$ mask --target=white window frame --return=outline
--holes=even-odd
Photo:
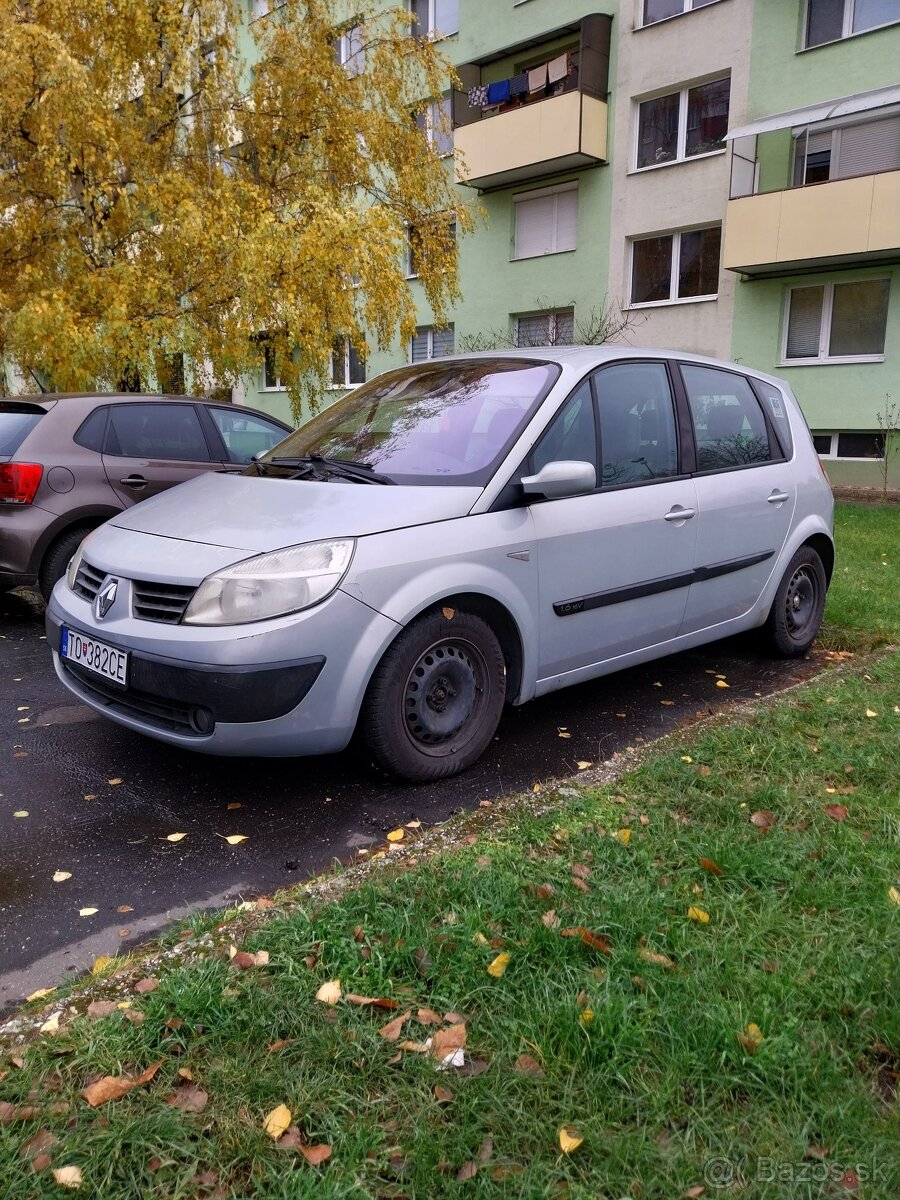
[[[638,6],[637,19],[635,23],[635,29],[652,28],[678,18],[694,11],[700,11],[711,6],[719,0],[710,0],[706,3],[695,6],[694,0],[682,0],[682,10],[656,21],[644,22],[645,0],[637,0]]]
[[[633,139],[630,173],[642,173],[726,154],[727,147],[691,155],[686,155],[688,103],[688,93],[694,88],[728,79],[729,83],[729,113],[730,111],[730,92],[731,74],[727,73],[693,81],[677,89],[669,89],[646,96],[636,97],[633,102]],[[677,94],[679,98],[678,129],[675,158],[662,162],[648,164],[642,167],[637,165],[640,146],[640,109],[642,104]]]
[[[420,37],[427,37],[434,40],[439,34],[441,39],[448,37],[459,35],[459,28],[448,31],[438,29],[435,24],[437,4],[435,0],[427,0],[428,8],[427,26],[423,28],[420,24],[414,28],[414,35]],[[414,13],[413,0],[408,0],[407,7],[412,17]],[[457,24],[460,20],[458,15]]]
[[[801,28],[801,51],[814,50],[827,45],[833,45],[837,42],[850,38],[864,35],[877,30],[887,28],[900,23],[900,18],[896,18],[882,24],[868,27],[862,30],[853,30],[853,20],[855,12],[856,0],[844,0],[844,7],[842,31],[841,35],[832,41],[816,43],[809,46],[806,41],[808,30],[810,0],[805,0],[803,8],[803,18]]]
[[[573,191],[577,193],[579,188],[577,180],[560,185],[537,189],[513,195],[513,229],[511,261],[526,261],[557,254],[574,252],[577,248],[577,230],[579,201],[576,199],[576,230],[575,245],[571,247],[557,248],[546,251],[541,254],[520,256],[518,252],[518,204],[549,196],[554,196]],[[558,200],[554,207],[554,248],[558,240]]]
[[[362,33],[362,24],[357,21],[347,28],[337,39],[338,55],[340,63],[351,76],[357,76],[365,70],[366,58],[365,43],[363,42],[358,50],[352,50],[351,35],[355,32]],[[355,64],[353,59],[359,59]]]
[[[279,375],[275,374],[275,383],[271,384],[267,383],[267,369],[265,361],[262,368],[262,385],[259,390],[268,393],[286,391],[286,387],[282,382]]]
[[[629,309],[657,308],[675,305],[710,302],[718,299],[718,292],[686,297],[672,296],[672,292],[676,289],[676,281],[680,273],[681,238],[683,234],[690,234],[721,227],[720,223],[715,222],[711,224],[674,231],[644,234],[628,238],[628,248],[627,296],[631,296],[632,292],[634,265],[634,249],[635,243],[653,238],[672,237],[673,241],[670,274],[670,298],[665,300],[629,302],[625,307]],[[722,243],[720,239],[719,269],[717,273],[717,282],[720,278],[722,267]]]
[[[840,431],[813,431],[812,436],[816,438],[829,437],[831,441],[829,450],[825,452],[817,451],[818,457],[829,461],[846,462],[874,463],[883,462],[884,456],[884,447],[881,455],[874,457],[868,456],[864,457],[842,456],[838,454],[839,437],[848,432],[865,436],[869,435],[876,439],[884,436],[880,430],[842,430]]]
[[[574,305],[553,310],[541,310],[530,313],[521,313],[514,316],[516,332],[516,346],[521,348],[519,341],[519,323],[523,320],[532,320],[536,317],[548,318],[548,345],[555,346],[560,344],[567,345],[571,343],[558,343],[556,339],[558,335],[558,317],[571,315],[573,326],[573,345],[575,332],[574,328],[575,310]]]
[[[417,327],[417,334],[425,334],[427,337],[427,353],[426,358],[418,361],[431,361],[436,358],[443,358],[447,355],[434,356],[434,342],[435,326],[425,326]],[[413,365],[413,339],[410,338],[407,345],[407,358],[409,363]],[[439,331],[444,334],[448,329],[453,331],[454,335],[454,349],[451,353],[455,352],[455,325],[451,322],[446,328]]]
[[[328,390],[346,391],[355,389],[366,382],[365,378],[357,383],[349,381],[350,368],[349,364],[350,346],[350,340],[347,336],[343,340],[343,383],[334,383],[334,350],[329,357],[329,373],[331,381],[328,386]],[[363,374],[366,374],[364,359],[359,358],[363,365]]]
[[[793,138],[793,160],[795,168],[800,143],[817,134],[831,133],[831,140],[828,182],[855,177],[856,176],[839,176],[842,138],[845,131],[873,125],[880,121],[892,119],[900,115],[900,106],[890,106],[877,110],[871,110],[867,113],[858,113],[835,122],[809,126],[804,131]],[[804,184],[793,184],[792,187],[815,186]],[[808,154],[804,152],[804,173]],[[869,117],[861,120],[860,117]]]
[[[890,282],[890,276],[889,277],[854,280],[841,280],[836,282],[797,284],[786,289],[780,357],[779,366],[789,367],[813,365],[834,365],[860,363],[879,363],[885,361],[885,353],[864,355],[828,356],[828,346],[831,335],[831,326],[833,311],[834,288],[845,283],[882,282]],[[787,345],[790,325],[791,295],[795,289],[823,286],[824,292],[819,334],[819,354],[813,357],[787,358]],[[891,299],[889,289],[888,306]]]
[[[425,134],[429,143],[438,153],[441,158],[450,158],[454,152],[454,135],[452,121],[452,104],[450,96],[445,96],[438,100],[430,101],[422,114]],[[438,110],[444,108],[447,122],[446,128],[449,132],[450,146],[445,150],[440,149],[439,142],[441,121]]]

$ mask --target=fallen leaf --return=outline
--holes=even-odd
[[[576,876],[583,879],[587,879],[590,877],[591,871],[589,866],[580,863],[576,863],[571,866],[571,873]]]
[[[894,904],[900,906],[900,891],[897,887],[891,886],[888,891],[888,897]]]
[[[58,883],[65,881],[71,878],[73,873],[61,870],[57,870],[52,877],[53,882]]]
[[[594,1011],[589,1008],[585,1008],[579,1015],[579,1021],[584,1027],[588,1027],[593,1023],[595,1016]]]
[[[83,800],[90,801],[98,799],[96,794],[84,794],[83,796]]]
[[[712,768],[707,765],[699,765],[697,768],[697,773],[700,777],[707,778],[712,775]]]
[[[535,1058],[530,1055],[522,1053],[518,1056],[515,1062],[515,1069],[520,1073],[535,1077],[544,1077],[545,1073],[541,1065]]]
[[[754,1055],[757,1051],[765,1039],[758,1025],[754,1023],[750,1023],[746,1028],[744,1032],[737,1035],[737,1039],[749,1055]]]
[[[100,956],[94,960],[90,969],[92,975],[98,976],[108,969],[115,961],[114,957],[106,956]]]
[[[235,835],[218,835],[230,845],[237,845],[248,839],[248,835],[233,834]]]
[[[774,823],[774,814],[768,810],[762,810],[752,813],[750,819],[751,823],[758,828],[766,830],[770,829]]]
[[[56,1033],[59,1028],[61,1014],[57,1012],[51,1015],[40,1027],[40,1033]]]
[[[589,884],[585,881],[576,877],[572,877],[571,882],[573,886],[584,893],[588,893],[590,890]]]
[[[409,1011],[395,1018],[379,1029],[379,1034],[386,1040],[392,1042],[396,1042],[399,1038],[404,1025],[411,1015]]]
[[[467,1181],[475,1177],[478,1171],[478,1165],[473,1161],[467,1161],[458,1170],[456,1176],[457,1181]]]
[[[387,840],[392,843],[396,843],[402,840],[405,835],[403,828],[398,828],[389,832],[386,836]]]
[[[705,924],[710,922],[710,916],[706,911],[697,907],[692,906],[688,908],[687,914],[690,919]]]
[[[115,777],[107,780],[107,783],[112,786],[116,786],[122,784],[123,780],[121,777]]]
[[[488,974],[495,978],[500,978],[505,972],[512,956],[507,952],[504,952],[497,955],[487,967]]]
[[[877,712],[869,708],[868,707],[865,711],[866,717],[870,718],[874,718],[878,716]]]
[[[189,835],[185,832],[176,832],[166,836],[165,840],[174,843],[179,842]]]
[[[134,911],[133,907],[129,905],[119,905],[116,910],[119,913],[126,913]]]
[[[184,1112],[200,1112],[204,1110],[208,1101],[208,1093],[195,1084],[187,1084],[177,1088],[175,1092],[166,1098],[166,1102]]]
[[[623,845],[627,846],[629,843],[633,832],[627,828],[621,828],[612,836],[620,841]]]
[[[133,1077],[126,1076],[122,1077],[105,1076],[91,1084],[82,1091],[82,1096],[91,1107],[96,1107],[109,1101],[119,1099],[133,1089],[151,1081],[163,1064],[161,1060],[148,1068],[141,1075]]]
[[[145,1014],[141,1011],[130,1008],[126,1008],[124,1011],[124,1015],[130,1022],[136,1026],[140,1026],[143,1022],[145,1018]]]
[[[701,1185],[696,1185],[689,1188],[683,1193],[684,1200],[697,1200],[705,1194],[706,1190],[705,1186]]]
[[[291,1113],[285,1104],[280,1104],[269,1112],[263,1123],[264,1130],[275,1142],[279,1139],[291,1123]]]
[[[561,921],[555,909],[550,909],[542,915],[541,920],[546,927],[552,929],[559,928]]]
[[[53,1169],[52,1173],[55,1180],[61,1186],[74,1190],[78,1189],[81,1185],[83,1181],[83,1176],[80,1168],[76,1166],[66,1166]]]
[[[95,915],[99,910],[95,907],[84,907],[79,910],[79,916],[84,917]]]
[[[107,1016],[117,1010],[119,1004],[114,1000],[96,1000],[89,1005],[86,1011],[86,1015],[93,1020]]]
[[[564,1154],[571,1154],[582,1144],[584,1139],[571,1127],[564,1127],[559,1130],[558,1137],[560,1148]]]
[[[424,1024],[434,1024],[439,1025],[443,1023],[443,1019],[441,1015],[434,1010],[429,1008],[419,1008],[416,1015],[419,1023]]]
[[[157,989],[159,985],[158,980],[153,977],[145,977],[135,984],[134,990],[140,994],[148,993]]]
[[[716,686],[719,688],[728,688],[731,686],[721,678],[716,681]]]
[[[663,706],[674,706],[674,701],[670,699],[663,699],[659,702]]]
[[[826,1161],[830,1152],[830,1147],[821,1145],[809,1144],[804,1153],[804,1159],[818,1161]]]
[[[461,1050],[466,1046],[467,1032],[465,1022],[461,1022],[439,1030],[433,1036],[430,1049],[433,1057],[442,1060],[456,1051]]]
[[[452,1101],[454,1097],[454,1093],[450,1089],[437,1085],[434,1088],[435,1099],[440,1103],[448,1103]]]
[[[315,994],[315,998],[321,1002],[330,1005],[336,1004],[341,998],[342,992],[340,979],[335,979],[322,984]]]
[[[676,965],[674,961],[666,955],[655,951],[647,947],[642,947],[639,951],[639,957],[646,962],[662,966],[668,969],[674,969]]]
[[[570,732],[563,730],[558,730],[558,736],[563,739],[570,739],[572,736]]]
[[[242,804],[239,802],[231,802],[226,806],[228,811],[233,811],[241,808]]]
[[[699,865],[707,871],[717,876],[724,876],[724,871],[714,860],[707,858],[699,858]]]
[[[302,1144],[298,1147],[300,1152],[310,1165],[317,1166],[329,1159],[332,1153],[331,1145],[323,1144],[310,1145]]]
[[[681,761],[691,764],[693,760],[692,756],[688,755],[681,756]]]
[[[476,1161],[480,1164],[486,1164],[492,1156],[493,1152],[493,1140],[492,1136],[488,1135],[484,1139],[476,1154]]]
[[[442,613],[445,619],[452,620],[455,616],[455,609],[451,607],[446,606],[442,608]]]
[[[418,1053],[427,1053],[430,1048],[430,1041],[420,1042],[406,1040],[397,1043],[397,1049]]]
[[[29,1002],[36,1001],[52,994],[57,990],[56,987],[49,987],[39,989],[27,996],[25,1001]]]
[[[610,943],[603,936],[593,932],[582,926],[577,926],[564,929],[560,931],[560,936],[567,938],[579,938],[585,945],[609,955],[612,951]]]
[[[59,1143],[59,1139],[47,1129],[41,1129],[26,1141],[21,1147],[19,1152],[21,1157],[32,1162],[35,1170],[45,1169],[50,1160],[47,1152],[54,1149]],[[38,1166],[38,1158],[47,1157],[47,1162],[44,1167]]]
[[[588,760],[580,760],[576,762],[576,767],[580,770],[584,770],[592,766],[592,762]]]
[[[26,818],[30,815],[28,810],[18,810],[13,812],[13,818]]]
[[[847,818],[849,810],[846,805],[840,804],[829,804],[824,806],[824,812],[831,818],[836,821],[841,822]]]
[[[486,946],[490,944],[489,941],[485,935],[478,930],[472,937],[471,941],[473,945],[480,946]]]

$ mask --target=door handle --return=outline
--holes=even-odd
[[[782,504],[790,499],[789,494],[785,492],[781,492],[774,490],[770,495],[767,502],[771,504]]]
[[[664,520],[671,523],[683,522],[697,515],[695,510],[681,507],[676,505],[664,516]]]
[[[148,481],[145,477],[135,474],[121,479],[120,483],[125,486],[132,488],[136,490],[140,490],[148,485]]]

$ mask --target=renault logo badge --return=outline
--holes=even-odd
[[[95,598],[95,615],[98,620],[102,620],[107,614],[115,601],[117,593],[118,581],[116,578],[109,578],[100,589]]]

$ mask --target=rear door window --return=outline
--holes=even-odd
[[[39,405],[6,401],[0,401],[0,457],[10,457],[15,454],[24,440],[46,414],[45,410]]]
[[[192,404],[155,404],[129,403],[111,407],[105,447],[105,453],[109,455],[142,459],[161,459],[181,461],[210,461],[210,452],[197,414]]]
[[[769,462],[773,457],[766,423],[761,406],[747,378],[730,371],[691,364],[680,364],[693,421],[696,440],[698,473],[717,471]]]

